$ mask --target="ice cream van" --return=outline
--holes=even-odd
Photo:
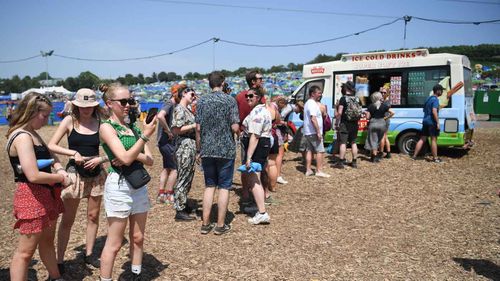
[[[471,143],[475,122],[475,116],[473,108],[472,74],[469,59],[463,55],[443,53],[432,54],[426,49],[348,54],[343,55],[340,60],[322,63],[303,65],[303,76],[305,80],[292,94],[293,99],[306,101],[308,97],[308,91],[311,86],[316,85],[323,89],[322,103],[327,105],[330,116],[334,116],[335,105],[341,97],[341,85],[348,81],[354,82],[357,95],[365,108],[370,104],[370,95],[383,87],[389,89],[391,106],[395,114],[391,120],[388,135],[391,144],[396,146],[402,153],[412,153],[418,140],[418,133],[422,126],[423,108],[425,101],[432,92],[433,85],[441,84],[445,89],[440,99],[440,105],[444,107],[439,111],[441,132],[438,138],[438,145],[450,147],[468,147]],[[363,144],[366,138],[367,120],[361,119],[359,123],[358,142]],[[332,143],[334,139],[334,131],[328,131],[325,137],[325,143]],[[450,91],[454,92],[448,100],[447,96]],[[300,123],[296,115],[294,120]]]

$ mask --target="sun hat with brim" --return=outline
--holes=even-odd
[[[75,96],[75,98],[72,102],[73,105],[80,107],[94,107],[98,105],[99,105],[95,92],[90,89],[83,88],[83,89],[78,90]]]

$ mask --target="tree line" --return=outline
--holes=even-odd
[[[57,81],[55,86],[63,86],[67,89],[74,92],[81,88],[95,88],[102,83],[119,82],[124,85],[147,84],[158,82],[162,82],[177,81],[182,79],[189,80],[199,80],[207,77],[208,73],[189,72],[182,76],[174,72],[168,72],[162,71],[158,73],[154,72],[149,76],[139,73],[136,77],[132,74],[127,74],[123,77],[119,77],[114,80],[110,79],[101,79],[96,75],[89,71],[81,72],[77,77],[67,77],[66,79]],[[474,46],[467,45],[435,47],[418,47],[428,49],[430,53],[447,53],[460,54],[468,56],[472,63],[473,68],[475,63],[480,63],[491,66],[500,63],[500,44],[483,44]],[[36,88],[41,87],[47,76],[49,80],[53,79],[49,74],[43,72],[34,77],[26,76],[21,78],[17,74],[7,79],[0,79],[0,93],[19,93],[31,88]],[[244,76],[246,72],[252,69],[257,69],[264,73],[271,73],[291,71],[302,71],[303,64],[288,63],[290,64],[272,66],[267,69],[256,67],[251,68],[241,67],[233,71],[227,70],[222,70],[225,76]],[[339,60],[344,53],[339,53],[333,56],[324,54],[320,54],[306,64]],[[491,75],[498,77],[498,70],[493,69]]]

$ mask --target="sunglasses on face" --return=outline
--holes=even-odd
[[[246,99],[251,99],[256,95],[252,94],[247,94],[245,95]]]
[[[136,103],[135,99],[131,98],[124,98],[122,99],[111,99],[111,101],[118,101],[122,107],[126,106],[128,102],[129,105],[135,105]]]
[[[259,80],[263,80],[263,77],[257,77],[254,79]]]

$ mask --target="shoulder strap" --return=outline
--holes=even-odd
[[[25,133],[29,135],[31,135],[31,134],[25,131],[19,131],[15,133],[9,140],[6,147],[7,152],[9,157],[10,157],[10,149],[13,143],[14,139],[18,136],[23,133]]]

